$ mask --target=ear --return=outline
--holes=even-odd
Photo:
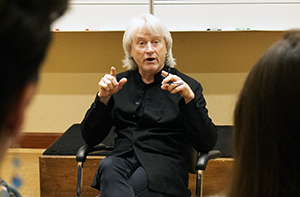
[[[25,112],[32,98],[35,93],[36,87],[36,83],[29,83],[29,84],[25,86],[19,97],[20,98],[15,98],[16,100],[14,105],[10,112],[8,118],[7,116],[7,121],[5,125],[5,128],[8,133],[7,133],[12,139],[15,138],[21,133],[24,120],[25,116]]]

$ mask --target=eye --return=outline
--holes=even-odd
[[[138,45],[143,46],[145,44],[144,41],[140,41],[139,40]]]

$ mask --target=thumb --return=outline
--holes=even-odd
[[[119,88],[120,90],[127,81],[127,78],[124,78],[120,79],[118,86],[119,84]]]

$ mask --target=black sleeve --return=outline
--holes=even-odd
[[[181,110],[183,114],[186,128],[188,134],[190,138],[191,143],[196,150],[200,152],[207,152],[211,150],[215,146],[217,139],[217,131],[215,126],[211,120],[208,115],[208,111],[206,108],[206,102],[203,96],[202,91],[202,86],[198,82],[191,87],[195,94],[195,98],[187,104],[181,104]]]
[[[84,141],[89,145],[93,146],[98,144],[102,142],[107,136],[112,126],[112,124],[110,120],[110,116],[113,106],[114,103],[113,96],[110,100],[107,106],[100,101],[97,95],[96,98],[86,113],[85,117],[81,123],[81,130]]]

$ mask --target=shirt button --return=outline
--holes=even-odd
[[[136,100],[135,105],[139,105],[140,103],[141,102],[137,101]]]
[[[200,108],[200,105],[197,101],[196,106],[198,108]]]

